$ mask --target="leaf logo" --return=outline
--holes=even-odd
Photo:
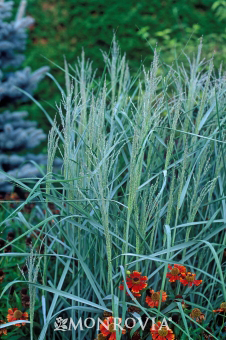
[[[54,327],[55,327],[54,331],[67,331],[68,328],[66,324],[68,320],[68,318],[64,319],[62,317],[58,317],[54,323]]]

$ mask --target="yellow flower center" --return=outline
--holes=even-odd
[[[101,340],[105,340],[107,338],[105,337],[100,333],[99,335],[98,333],[98,338],[96,339]]]
[[[196,308],[192,310],[191,314],[193,318],[195,317],[196,318],[200,317],[201,313],[200,309]]]
[[[178,268],[174,268],[171,270],[171,274],[174,276],[177,276],[180,272]]]
[[[195,276],[191,274],[188,274],[185,279],[189,282],[193,282],[195,280]]]
[[[136,277],[132,279],[133,283],[136,284],[140,283],[140,279],[137,277]]]
[[[13,315],[14,315],[15,320],[16,319],[20,319],[21,318],[23,314],[20,310],[16,310]]]
[[[163,337],[168,335],[168,329],[167,331],[166,327],[162,327],[162,328],[158,330],[158,334],[161,336],[163,336]]]
[[[114,325],[115,327],[114,323],[111,323],[109,326],[108,330],[110,331],[108,332],[112,332],[111,333],[115,331]]]
[[[160,299],[160,294],[156,292],[154,293],[153,293],[151,297],[153,301],[159,301]]]
[[[226,312],[226,302],[222,302],[224,303],[221,303],[220,308],[223,309],[224,312]]]

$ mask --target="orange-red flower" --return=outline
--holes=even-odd
[[[195,286],[199,286],[202,282],[202,280],[197,280],[195,279],[196,275],[196,274],[189,272],[185,273],[181,273],[182,277],[180,278],[180,282],[185,286],[187,285],[192,286],[194,284]]]
[[[100,323],[100,330],[101,334],[105,337],[109,337],[106,339],[111,340],[116,340],[116,327],[120,327],[118,326],[121,322],[123,320],[119,318],[115,322],[114,317],[108,317],[103,321],[104,325]],[[126,330],[124,328],[122,331],[122,334],[125,334],[126,332]],[[119,329],[120,331],[120,328]]]
[[[130,275],[126,277],[126,283],[129,289],[130,289],[134,296],[140,296],[140,291],[141,291],[147,287],[147,280],[148,280],[147,276],[141,276],[141,273],[137,271],[133,271]],[[122,283],[119,287],[120,290],[124,290],[124,286]],[[139,295],[134,295],[137,294]]]
[[[131,294],[135,297],[141,297],[141,294],[137,293],[135,293],[131,292]],[[122,286],[121,284],[119,287],[120,290],[123,290],[124,288],[123,284]],[[129,294],[130,293],[126,292],[126,295],[129,296]]]
[[[196,318],[201,316],[201,314],[202,314],[200,309],[196,308],[194,308],[191,313],[190,316],[192,318]]]
[[[222,302],[224,303],[221,303],[220,308],[216,310],[213,310],[213,312],[218,313],[226,313],[226,302]]]
[[[206,318],[205,314],[202,313],[200,316],[195,319],[197,323],[201,324]]]
[[[5,328],[1,328],[0,331],[0,336],[3,335],[7,335],[7,329]],[[2,320],[0,320],[0,325],[2,325],[6,323]]]
[[[180,278],[182,273],[186,273],[186,267],[176,264],[175,264],[173,268],[171,265],[168,265],[168,267],[170,270],[169,274],[168,272],[166,276],[168,279],[169,277],[169,282],[174,282],[178,280],[180,280]]]
[[[160,296],[161,298],[161,302],[162,302],[166,301],[167,297],[167,296],[166,292],[162,291],[156,292],[153,291],[155,290],[149,290],[148,292],[147,290],[147,295],[145,300],[146,302],[151,308],[158,307],[160,300]]]
[[[173,332],[170,328],[163,326],[162,326],[160,321],[158,321],[157,324],[153,325],[153,326],[150,330],[152,337],[153,340],[174,340],[175,338],[175,336]]]
[[[202,313],[200,309],[196,308],[194,308],[191,313],[190,316],[191,318],[196,320],[196,322],[201,324],[203,321],[204,319],[205,321],[205,314]]]
[[[134,297],[141,297],[141,294],[137,293],[135,293],[131,292]],[[126,295],[130,295],[127,293],[126,291]]]
[[[29,313],[25,312],[24,313],[19,310],[17,309],[19,308],[11,308],[13,309],[8,309],[8,313],[7,318],[8,322],[12,322],[18,320],[28,320],[28,314]],[[17,323],[19,324],[15,324],[15,326],[20,327],[25,325],[27,323]]]

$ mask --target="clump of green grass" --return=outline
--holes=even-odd
[[[81,319],[103,317],[103,311],[111,312],[113,316],[122,318],[122,325],[129,316],[135,318],[148,316],[161,320],[165,317],[177,339],[208,339],[211,333],[212,339],[224,339],[225,313],[213,314],[226,299],[225,278],[225,223],[226,219],[225,168],[225,107],[226,79],[222,69],[214,71],[213,60],[201,60],[201,43],[197,55],[187,59],[190,66],[187,70],[181,63],[162,68],[160,58],[156,51],[150,69],[144,69],[134,78],[130,76],[128,65],[114,37],[109,55],[104,54],[105,70],[101,79],[97,78],[90,62],[85,59],[84,52],[75,66],[65,63],[66,86],[64,91],[56,82],[62,93],[62,101],[57,106],[58,115],[49,135],[48,170],[40,179],[10,180],[29,194],[26,200],[22,200],[12,209],[8,203],[2,202],[2,239],[6,239],[7,230],[12,227],[16,234],[15,238],[2,246],[1,262],[0,266],[6,274],[3,282],[1,319],[5,319],[8,307],[15,307],[19,303],[18,292],[21,286],[29,285],[32,299],[30,314],[33,315],[31,331],[22,327],[18,330],[29,339],[94,339],[99,331],[95,327],[62,332],[53,331],[56,317],[72,318],[75,324]],[[184,285],[187,275],[180,274],[177,282],[168,282],[169,265],[185,265],[187,272],[196,273],[195,279],[202,282],[195,286]],[[135,297],[125,284],[134,270],[147,277],[147,285],[140,291],[141,297]],[[138,325],[123,334],[117,329],[116,339],[151,339],[150,323],[144,330]],[[31,262],[34,256],[41,258],[33,272],[22,278],[20,271],[10,274],[17,262],[22,265],[27,256]],[[167,300],[152,308],[147,304],[146,295],[150,297],[150,290],[167,292]],[[53,159],[58,153],[63,159],[62,173],[52,174]],[[7,332],[16,338],[18,329],[11,325]],[[196,312],[192,312],[196,307],[204,316],[199,323]],[[7,293],[12,284],[16,288],[13,297]],[[35,203],[31,213],[26,211],[26,205]],[[13,248],[12,253],[3,252],[10,244]],[[29,236],[33,240],[26,248],[25,240]],[[119,289],[123,279],[127,292]],[[139,313],[132,311],[131,306],[139,308]]]

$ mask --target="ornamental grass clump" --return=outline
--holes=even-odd
[[[225,276],[225,225],[226,211],[225,198],[226,168],[225,163],[226,141],[225,137],[226,77],[222,69],[214,69],[214,59],[206,60],[201,57],[202,42],[198,48],[197,55],[190,57],[183,53],[173,65],[165,65],[158,52],[154,51],[153,62],[147,70],[142,66],[135,76],[131,75],[126,59],[114,38],[111,51],[102,58],[106,66],[102,78],[97,78],[91,62],[82,54],[75,65],[68,65],[65,59],[64,73],[66,85],[65,90],[55,81],[62,94],[62,101],[56,105],[56,117],[53,121],[48,143],[48,170],[40,179],[30,178],[26,184],[19,180],[14,181],[27,193],[24,200],[17,201],[13,209],[7,200],[2,200],[1,244],[1,302],[3,307],[0,312],[1,329],[16,332],[5,323],[8,309],[17,308],[22,312],[29,306],[29,319],[24,321],[32,324],[20,327],[19,331],[31,339],[57,339],[65,333],[65,338],[74,340],[99,339],[208,339],[223,339],[225,332],[225,303],[226,299]],[[54,156],[63,158],[61,173],[53,173]],[[22,302],[21,289],[29,285],[29,290]],[[15,290],[8,303],[8,291],[13,284]],[[6,238],[10,230],[14,230],[14,238]],[[23,275],[17,268],[19,262]],[[21,308],[16,304],[21,299]],[[39,105],[43,112],[47,114],[46,110]],[[25,208],[32,203],[32,209]]]

